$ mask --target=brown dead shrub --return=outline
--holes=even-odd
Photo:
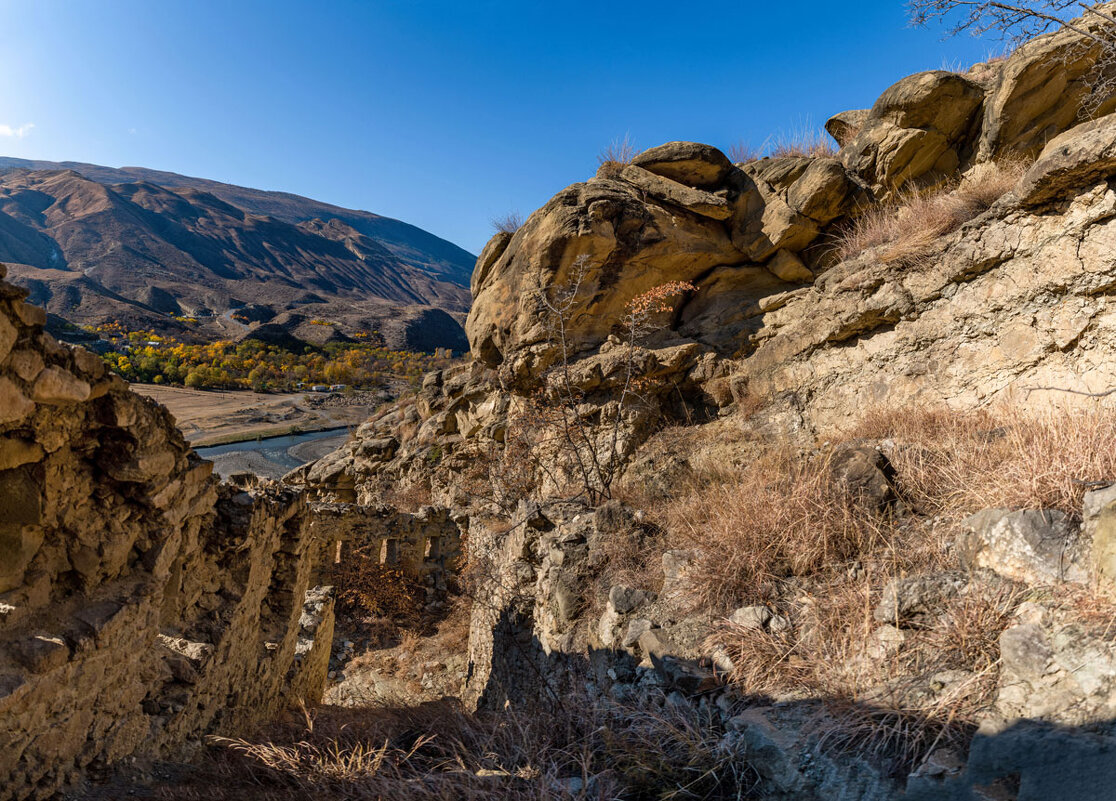
[[[1000,161],[978,165],[959,183],[921,191],[910,191],[893,203],[873,206],[859,216],[837,237],[835,251],[839,261],[850,259],[872,248],[880,248],[878,258],[882,263],[909,266],[917,264],[927,257],[937,240],[984,212],[1014,187],[1028,166],[1028,162],[1018,158],[1006,158]]]
[[[1083,493],[1098,485],[1116,482],[1116,452],[1109,446],[1116,436],[1116,411],[1101,406],[1030,411],[1013,406],[994,409],[959,412],[938,408],[870,411],[852,435],[896,441],[892,458],[901,492],[927,513],[949,510],[958,514],[989,508],[1059,509],[1072,518],[1080,518]]]
[[[665,508],[668,528],[684,543],[700,553],[693,583],[694,599],[706,608],[729,609],[733,604],[766,602],[777,596],[781,579],[807,576],[858,556],[886,540],[886,528],[878,515],[859,504],[831,481],[828,453],[804,458],[784,450],[773,450],[727,479],[671,503]]]
[[[361,551],[356,551],[332,566],[330,579],[334,585],[336,598],[341,610],[350,614],[380,618],[416,620],[421,612],[423,595],[422,589],[418,582],[396,567],[379,563],[379,555]]]

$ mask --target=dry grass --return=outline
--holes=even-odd
[[[1098,406],[1089,408],[1028,411],[1016,407],[960,412],[931,408],[869,412],[852,434],[877,439],[891,438],[898,444],[891,458],[897,472],[900,492],[922,510],[934,514],[948,509],[957,515],[989,508],[1059,509],[1072,518],[1079,518],[1083,493],[1096,486],[1116,482],[1116,452],[1110,446],[1116,436],[1116,411]]]
[[[762,156],[762,150],[752,147],[750,143],[743,141],[738,141],[728,148],[727,154],[731,162],[738,164],[747,163],[759,160]]]
[[[667,705],[662,709],[606,707],[571,698],[570,711],[551,716],[523,714],[514,707],[500,714],[467,715],[457,704],[443,701],[405,709],[324,709],[279,723],[250,737],[211,739],[212,748],[205,762],[156,793],[164,801],[213,801],[328,798],[343,801],[394,799],[449,801],[500,798],[512,801],[625,797],[651,799],[731,799],[756,781],[738,753],[716,747],[720,733],[709,718],[692,709]],[[558,782],[564,778],[594,779],[588,789],[569,791]]]
[[[937,746],[965,744],[994,696],[999,668],[999,639],[1024,597],[1015,584],[980,579],[942,606],[937,615],[903,632],[900,644],[876,640],[880,627],[873,614],[887,584],[896,577],[954,569],[955,521],[982,508],[1052,508],[1079,517],[1083,493],[1096,483],[1116,482],[1116,411],[1099,408],[1035,411],[1006,407],[960,413],[941,408],[871,411],[861,423],[833,440],[862,439],[882,441],[896,472],[895,487],[908,512],[894,515],[863,509],[833,486],[825,449],[811,455],[776,449],[740,465],[707,469],[687,480],[685,491],[653,504],[653,518],[665,520],[670,546],[694,548],[701,554],[689,580],[700,604],[725,611],[739,605],[762,603],[789,625],[753,629],[725,621],[706,642],[707,650],[725,653],[734,662],[730,679],[746,696],[827,699],[831,708],[825,746],[874,755],[900,771],[909,769]],[[1116,637],[1116,608],[1086,592],[1058,591],[1057,598],[1099,629]]]
[[[512,212],[502,217],[493,218],[490,223],[495,232],[513,234],[517,232],[524,222],[523,216],[518,212]]]
[[[831,481],[828,454],[803,459],[786,450],[774,450],[719,482],[714,482],[665,506],[666,526],[686,545],[701,552],[694,589],[695,599],[703,608],[730,609],[734,604],[768,602],[777,596],[781,579],[806,576],[850,559],[880,544],[885,530],[877,514],[861,506]]]
[[[767,142],[765,148],[767,155],[773,158],[790,157],[811,157],[816,158],[837,156],[838,148],[836,144],[827,132],[807,125],[795,130],[776,134]]]
[[[835,250],[839,260],[850,259],[872,248],[881,248],[878,257],[881,262],[901,266],[911,266],[923,260],[932,250],[936,240],[984,212],[1014,187],[1028,166],[1026,160],[1009,158],[999,161],[978,165],[959,184],[923,191],[908,192],[895,203],[872,207],[858,217],[838,238]]]
[[[630,135],[626,133],[623,139],[615,139],[598,154],[598,166],[613,165],[623,166],[631,163],[638,152],[634,145],[630,140]]]

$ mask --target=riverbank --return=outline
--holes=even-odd
[[[242,473],[251,473],[263,477],[277,479],[301,465],[314,460],[342,446],[350,436],[350,428],[343,428],[251,440],[208,447],[197,447],[197,454],[214,463],[214,472],[223,478]]]
[[[322,394],[316,393],[260,393],[248,391],[204,390],[132,383],[131,388],[139,394],[152,398],[168,408],[186,439],[196,447],[208,447],[254,440],[353,427],[363,422],[383,403],[390,399],[390,395],[384,391]]]

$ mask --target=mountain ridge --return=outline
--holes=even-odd
[[[227,315],[246,305],[257,307],[258,323],[291,315],[334,322],[341,333],[402,327],[412,332],[393,342],[400,347],[465,347],[458,323],[469,306],[468,283],[473,257],[458,247],[406,223],[366,212],[349,210],[294,195],[269,192],[140,168],[114,169],[72,162],[34,162],[0,158],[0,260],[11,265],[10,276],[53,314],[72,323],[97,324],[116,319],[129,327],[200,339],[223,338],[244,333]],[[434,338],[418,329],[437,318]]]

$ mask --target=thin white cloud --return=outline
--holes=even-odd
[[[0,124],[0,136],[12,138],[23,138],[29,134],[31,130],[35,127],[33,123],[27,123],[17,127],[6,124]]]

